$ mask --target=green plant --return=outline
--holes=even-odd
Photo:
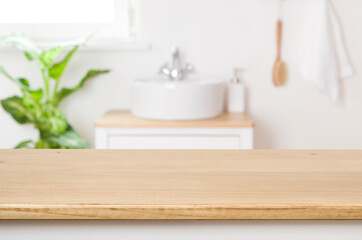
[[[68,96],[81,89],[88,80],[101,74],[109,72],[109,70],[89,70],[76,86],[72,88],[63,88],[59,89],[59,83],[63,73],[68,65],[72,57],[79,47],[86,43],[86,39],[60,44],[56,47],[47,50],[43,50],[34,44],[31,40],[20,34],[14,34],[0,38],[0,44],[11,46],[23,51],[27,59],[35,63],[40,70],[43,82],[43,88],[35,89],[31,88],[29,81],[24,78],[17,78],[13,77],[0,65],[0,73],[9,79],[20,88],[22,95],[10,97],[6,99],[1,100],[1,104],[5,111],[9,113],[19,124],[33,124],[35,128],[39,131],[39,139],[36,141],[28,140],[20,143],[14,148],[68,148],[72,149],[81,148],[89,148],[88,143],[80,137],[68,122],[65,116],[58,108],[59,104]],[[62,60],[55,62],[61,55],[65,55]]]

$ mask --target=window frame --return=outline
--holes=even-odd
[[[54,32],[54,29],[67,29],[67,27],[74,27],[69,31],[63,31],[61,38],[50,38],[45,34],[41,34],[41,36],[36,36],[35,39],[31,36],[40,46],[46,48],[56,45],[57,42],[71,40],[75,38],[82,38],[92,35],[91,39],[83,49],[88,50],[146,50],[150,48],[150,44],[139,41],[139,0],[115,0],[115,22],[111,24],[104,23],[106,24],[81,23],[73,24],[65,23],[61,24],[53,23],[42,24],[42,26],[36,26],[38,27],[37,31],[41,30],[43,32]],[[108,35],[104,35],[99,32],[103,31],[99,28],[98,31],[90,31],[88,36],[79,36],[75,37],[70,34],[78,29],[73,26],[81,27],[85,25],[89,27],[93,26],[107,27]],[[2,23],[1,25],[7,29],[15,29],[11,32],[21,32],[21,29],[28,28],[33,24],[29,23],[11,23],[13,24]],[[10,30],[0,30],[0,35],[5,35],[10,33]]]

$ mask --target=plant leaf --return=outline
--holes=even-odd
[[[43,90],[41,88],[39,89],[34,90],[30,89],[30,85],[27,79],[22,78],[18,78],[14,80],[22,89],[22,90],[30,94],[34,99],[38,101],[43,98]]]
[[[78,149],[84,149],[89,148],[89,144],[84,140],[70,127],[69,130],[58,136],[53,136],[43,140],[47,142],[51,145],[54,145],[54,143],[58,144],[59,148]]]
[[[28,80],[24,78],[15,78],[10,75],[1,65],[0,68],[0,73],[1,73],[12,81],[20,87],[22,91],[24,91],[30,94],[35,100],[39,101],[43,96],[43,90],[41,89],[34,90],[30,89],[30,85]]]
[[[19,79],[15,79],[16,83],[18,83],[19,86],[23,88],[29,88],[30,85],[28,80],[24,78],[17,78]]]
[[[57,81],[59,81],[64,71],[72,57],[79,47],[80,46],[75,46],[65,57],[63,60],[53,65],[49,70],[49,76],[53,79]]]
[[[108,70],[89,70],[87,73],[81,80],[78,84],[78,85],[72,88],[63,88],[56,94],[55,98],[54,103],[56,106],[66,97],[73,93],[82,88],[87,81],[101,74],[107,73],[110,71]]]
[[[56,47],[49,50],[45,51],[41,54],[40,59],[46,67],[49,67],[59,55],[60,54],[65,50],[65,47],[61,46],[60,47]]]
[[[62,134],[69,129],[69,125],[67,120],[64,114],[57,108],[53,106],[49,103],[47,103],[42,106],[42,111],[41,116],[37,117],[36,128],[38,128],[39,129],[41,138],[47,138],[51,136],[57,136]]]
[[[23,124],[30,123],[34,121],[34,119],[32,115],[24,105],[22,100],[23,99],[17,96],[14,96],[3,100],[1,100],[1,104],[5,111],[9,113],[18,123]]]
[[[57,144],[52,145],[49,143],[45,141],[41,138],[35,143],[35,149],[52,149],[57,148],[57,149],[59,148]]]
[[[19,86],[19,87],[23,89],[27,89],[29,87],[29,83],[26,79],[22,78],[18,78],[18,79],[11,76],[4,68],[5,67],[0,66],[0,73],[2,74],[9,79]]]
[[[64,71],[75,52],[77,51],[80,46],[85,45],[85,44],[89,38],[88,36],[88,38],[84,38],[71,41],[68,42],[58,43],[58,48],[63,48],[63,51],[69,47],[73,47],[71,51],[64,57],[64,59],[53,65],[49,70],[49,77],[57,81],[60,79]],[[52,62],[53,62],[55,58],[54,58]]]
[[[17,78],[13,80],[21,87],[23,91],[25,91],[31,95],[34,99],[38,101],[43,98],[43,90],[41,88],[36,90],[34,90],[30,89],[30,85],[28,80],[24,78]]]
[[[43,97],[43,91],[42,89],[38,89],[36,90],[29,90],[27,91],[34,99],[38,101],[42,99]]]
[[[25,57],[30,61],[33,61],[34,60],[32,56],[26,52],[24,52]]]
[[[27,140],[25,141],[24,141],[15,146],[15,149],[32,149],[36,146],[34,146],[34,142],[31,140]]]
[[[21,34],[11,34],[11,35],[0,37],[0,44],[14,47],[24,52],[28,60],[35,61],[36,61],[41,68],[43,68],[44,67],[41,60],[40,59],[41,49],[36,46],[32,41],[23,35]]]

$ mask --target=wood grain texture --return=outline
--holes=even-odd
[[[128,111],[109,111],[101,117],[95,122],[95,127],[178,127],[242,127],[253,127],[254,124],[250,117],[245,113],[224,113],[217,117],[216,118],[200,120],[188,121],[165,121],[151,120],[139,118],[134,116]]]
[[[362,151],[325,150],[327,151],[297,150],[274,151],[270,150],[46,150],[0,150],[0,219],[362,219]]]

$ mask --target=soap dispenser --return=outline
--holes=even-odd
[[[234,70],[234,75],[230,82],[228,86],[228,97],[227,106],[228,112],[241,113],[245,112],[245,87],[240,78],[240,75],[243,69],[237,68],[235,69]]]

